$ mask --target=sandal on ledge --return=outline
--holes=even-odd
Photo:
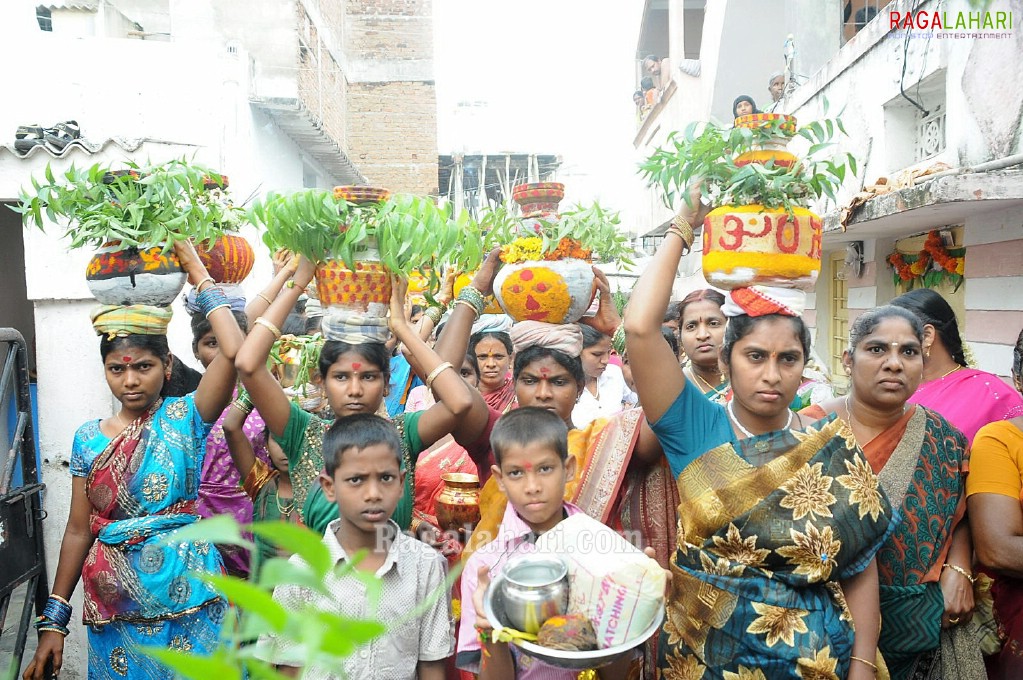
[[[45,132],[45,141],[58,151],[63,151],[66,146],[80,137],[80,128],[76,120],[69,120],[55,124],[52,128],[47,128]]]
[[[19,125],[16,131],[14,147],[17,151],[26,152],[38,145],[45,143],[43,127],[37,125]]]

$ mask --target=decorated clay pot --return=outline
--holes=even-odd
[[[205,266],[209,274],[217,283],[230,284],[237,284],[244,280],[251,271],[254,263],[255,255],[254,250],[245,238],[232,234],[224,234],[209,249],[202,243],[196,243],[195,248],[200,259]]]
[[[794,220],[783,208],[769,209],[761,205],[724,206],[711,211],[704,221],[702,270],[707,282],[717,288],[729,290],[734,288],[756,285],[769,285],[812,290],[821,268],[822,222],[820,217],[804,208],[793,208]]]
[[[368,186],[359,186],[349,185],[334,187],[333,191],[335,199],[341,199],[357,205],[361,205],[384,202],[390,197],[390,192],[388,189]]]
[[[464,273],[457,276],[453,285],[453,293],[456,299],[462,289],[471,283],[475,273],[469,274]],[[503,314],[504,311],[494,296],[489,297],[487,306],[484,310],[483,314]]]
[[[765,165],[772,160],[777,167],[790,167],[798,162],[798,157],[785,150],[796,128],[796,119],[791,116],[780,114],[752,114],[735,118],[735,127],[757,128],[778,120],[783,120],[781,127],[781,134],[776,135],[756,145],[754,149],[739,155],[735,159],[736,166],[741,167],[751,163]]]
[[[515,321],[533,320],[559,324],[572,323],[580,319],[591,304],[595,292],[594,276],[590,263],[580,259],[565,259],[553,261],[528,261],[504,265],[496,277],[494,287],[496,296],[503,310]]]
[[[329,260],[317,266],[315,275],[318,298],[324,308],[343,308],[348,310],[376,316],[385,316],[389,305],[391,290],[388,272],[380,262],[370,261],[357,261],[353,271],[342,260]]]
[[[469,534],[481,518],[479,503],[480,493],[479,478],[475,475],[464,473],[448,473],[442,475],[443,487],[435,501],[435,510],[439,528],[445,531],[464,531]]]
[[[182,269],[175,253],[171,250],[164,253],[162,247],[140,248],[122,248],[120,243],[109,243],[95,253],[87,265],[86,280],[92,294],[100,303],[110,305],[129,305],[140,304],[163,306],[171,304],[180,293],[187,279],[187,275]]]
[[[560,201],[565,197],[564,183],[554,182],[537,182],[517,185],[513,190],[512,195],[513,200],[520,206],[522,217],[552,216],[557,214]]]

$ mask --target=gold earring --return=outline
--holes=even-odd
[[[925,359],[930,357],[930,348],[929,346],[925,348],[924,353],[924,357]]]
[[[844,369],[846,375],[851,375],[851,367],[849,366],[845,366]]]

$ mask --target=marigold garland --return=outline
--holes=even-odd
[[[592,250],[583,247],[578,240],[567,238],[562,238],[553,250],[545,253],[543,239],[538,236],[516,238],[510,243],[502,247],[500,258],[503,262],[508,264],[529,261],[553,261],[572,258],[585,260],[589,260],[592,256]]]
[[[886,262],[893,268],[895,283],[906,282],[911,289],[918,278],[923,285],[931,285],[943,278],[949,279],[957,290],[962,283],[965,269],[965,255],[959,257],[953,256],[945,246],[938,230],[933,230],[927,234],[923,248],[912,261],[907,261],[907,257],[896,251],[892,253],[886,258]],[[932,271],[932,266],[935,262],[938,266],[937,271]]]

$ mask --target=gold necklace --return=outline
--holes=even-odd
[[[702,391],[705,393],[713,391],[717,393],[718,387],[713,386],[708,382],[702,378],[696,370],[696,369],[690,366],[690,373],[702,387]],[[724,377],[722,373],[720,376],[719,385],[724,382]]]
[[[281,503],[281,499],[279,495],[275,495],[275,500],[279,513],[283,516],[289,516],[293,510],[295,505],[295,500],[293,497],[290,502],[286,503],[283,506]]]
[[[956,366],[956,367],[943,374],[939,379],[943,379],[949,375],[963,368],[963,366],[959,365]]]
[[[115,417],[118,421],[122,427],[122,430],[126,429],[130,426],[130,422],[126,423],[121,416],[120,412],[114,413]]]

